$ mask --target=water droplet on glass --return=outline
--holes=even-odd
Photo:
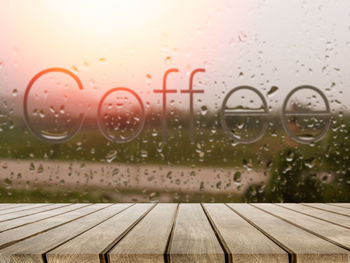
[[[146,74],[146,80],[147,84],[150,84],[152,81],[152,76],[150,74]]]
[[[204,116],[207,114],[208,110],[208,109],[204,104],[201,108],[201,115]]]
[[[165,62],[168,66],[172,61],[171,57],[169,56],[167,56],[164,61],[165,61]]]
[[[12,96],[16,97],[18,93],[18,90],[17,89],[13,89],[12,94]]]
[[[45,114],[43,109],[42,108],[39,112],[40,119],[41,118],[45,118]]]
[[[288,162],[289,162],[293,161],[294,157],[294,152],[290,151],[292,152],[287,153],[286,160]]]
[[[149,153],[145,150],[141,150],[141,155],[143,158],[147,158],[148,154]]]
[[[115,150],[110,151],[106,156],[106,159],[107,163],[111,163],[117,156],[117,151]]]
[[[242,32],[240,32],[238,38],[240,42],[245,42],[247,38],[247,37],[246,33]]]
[[[233,175],[233,179],[236,184],[240,184],[241,180],[241,172],[238,171],[234,173],[236,174]]]
[[[267,95],[268,97],[272,97],[277,93],[278,89],[278,87],[276,86],[272,86],[268,92]]]

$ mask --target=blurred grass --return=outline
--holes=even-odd
[[[242,167],[247,164],[252,168],[259,168],[264,169],[272,160],[275,153],[281,150],[286,142],[285,135],[277,116],[269,123],[273,123],[268,130],[264,137],[257,142],[246,145],[236,143],[230,139],[216,123],[204,123],[202,127],[198,127],[195,134],[195,144],[190,144],[190,139],[188,127],[183,125],[180,129],[167,129],[167,141],[164,145],[161,138],[161,127],[146,127],[142,133],[133,141],[125,144],[117,144],[109,141],[95,128],[83,129],[67,143],[51,144],[41,141],[32,135],[24,126],[11,130],[5,130],[0,133],[0,158],[6,159],[61,160],[108,163],[113,162],[131,164],[149,164],[190,166],[229,167]],[[313,156],[318,153],[321,143],[317,143],[316,147],[306,147],[299,145],[305,156]]]
[[[143,132],[132,142],[125,144],[116,144],[106,140],[96,128],[92,127],[85,128],[69,142],[60,144],[50,144],[42,142],[36,138],[23,126],[17,126],[12,130],[4,129],[0,134],[0,159],[29,160],[60,160],[84,162],[115,163],[146,165],[151,164],[174,166],[209,167],[228,167],[244,169],[255,169],[272,175],[270,181],[267,185],[261,184],[252,185],[242,196],[237,195],[198,193],[191,194],[179,192],[175,193],[160,192],[153,196],[149,193],[141,195],[139,190],[132,189],[122,192],[118,195],[107,193],[102,190],[92,192],[50,191],[42,189],[8,189],[4,187],[0,188],[0,198],[2,202],[119,202],[127,197],[134,201],[157,201],[161,195],[167,195],[170,200],[176,202],[238,202],[242,201],[257,202],[323,202],[350,201],[350,142],[349,138],[350,130],[350,116],[345,116],[341,119],[334,120],[332,128],[324,139],[317,143],[306,145],[295,143],[287,137],[281,126],[279,117],[274,116],[270,122],[269,128],[264,137],[257,142],[248,145],[238,144],[230,140],[214,120],[203,122],[200,127],[196,127],[195,144],[190,144],[188,129],[183,119],[181,128],[177,128],[178,124],[170,126],[167,132],[167,142],[164,146],[161,140],[161,128],[157,126],[146,126]],[[316,176],[321,172],[330,175],[331,180],[324,180]],[[288,163],[285,159],[291,154],[298,156]]]
[[[237,194],[226,194],[190,193],[178,191],[176,192],[154,192],[150,193],[145,190],[141,195],[139,189],[131,189],[123,191],[119,191],[118,194],[106,191],[92,190],[94,191],[73,191],[45,190],[44,188],[30,189],[10,188],[0,187],[0,199],[2,203],[39,203],[43,202],[52,203],[99,203],[134,202],[190,202],[196,203],[201,202],[242,202],[242,196]]]

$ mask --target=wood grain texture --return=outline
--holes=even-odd
[[[16,219],[19,218],[24,217],[35,214],[45,211],[51,210],[57,208],[64,206],[66,206],[69,204],[51,204],[51,205],[35,207],[35,208],[19,211],[13,213],[7,214],[0,216],[0,223],[3,222]]]
[[[280,206],[285,207],[294,211],[302,213],[306,215],[314,217],[318,219],[324,220],[350,229],[350,221],[349,217],[322,210],[308,206],[306,206],[299,204],[277,204]]]
[[[204,207],[207,211],[221,237],[222,237],[232,255],[232,261],[235,262],[288,262],[288,253],[282,249],[248,222],[234,212],[224,204],[204,204]]]
[[[0,205],[0,210],[1,212],[5,210],[12,209],[18,207],[16,208],[20,207],[24,207],[26,205],[24,204],[17,204],[3,203],[1,204]]]
[[[31,215],[14,219],[8,221],[0,222],[0,232],[3,232],[23,225],[28,224],[35,222],[37,222],[44,219],[55,216],[75,210],[78,207],[75,205],[69,205],[65,204],[63,205],[55,205],[55,208],[47,211],[45,211]]]
[[[90,229],[98,224],[123,211],[131,206],[131,204],[115,204],[85,216],[48,231],[32,237],[17,243],[4,249],[0,250],[0,262],[44,262],[42,255],[77,236]]]
[[[350,203],[328,203],[326,204],[331,205],[341,207],[350,209]]]
[[[136,204],[121,213],[114,216],[86,232],[67,242],[46,254],[47,261],[50,263],[63,262],[82,262],[86,263],[91,262],[100,262],[100,254],[104,253],[111,249],[120,238],[133,226],[135,222],[149,211],[155,204]]]
[[[345,208],[337,206],[333,206],[328,204],[318,203],[309,203],[307,204],[303,204],[303,205],[312,207],[327,211],[328,211],[342,215],[349,216],[350,218],[350,209]]]
[[[273,204],[254,204],[254,206],[258,207],[273,214],[282,218],[288,221],[313,233],[323,237],[328,240],[332,241],[338,245],[346,248],[350,250],[350,230],[312,217],[301,214]]]
[[[164,262],[164,256],[168,240],[172,227],[177,207],[177,204],[159,204],[149,212],[144,219],[143,219],[119,242],[108,254],[109,260],[110,262],[133,263],[141,263]]]
[[[291,252],[292,260],[296,259],[298,263],[301,262],[313,263],[328,262],[349,262],[348,251],[341,248],[316,236],[280,219],[248,204],[229,204],[230,207],[243,216],[266,234],[277,242],[288,251]]]
[[[11,229],[11,230],[0,233],[0,248],[2,248],[24,239],[25,239],[31,236],[50,229],[58,226],[67,222],[78,218],[85,215],[93,212],[106,206],[105,204],[88,205],[86,204],[75,204],[77,209],[61,215],[30,224],[22,226],[18,228]]]
[[[292,262],[350,262],[349,249],[350,239],[349,216],[338,214],[350,209],[334,204],[186,204],[169,204],[44,204],[48,207],[32,204],[5,206],[13,212],[2,214],[16,216],[0,223],[0,262],[10,263],[41,262],[39,263],[78,262],[132,262],[176,262],[238,262],[289,262],[288,253]],[[323,208],[336,210],[329,211]],[[320,208],[310,207],[316,205]]]
[[[171,262],[206,262],[210,263],[219,262],[225,262],[225,254],[200,204],[180,204],[173,232],[173,236],[170,245],[170,252],[169,254]]]
[[[5,209],[7,210],[0,211],[0,222],[4,216],[7,215],[15,213],[19,211],[21,212],[26,211],[30,211],[30,210],[35,208],[42,207],[50,205],[51,204],[24,204],[26,205],[22,205],[14,207],[10,209]]]

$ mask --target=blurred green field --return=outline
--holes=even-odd
[[[104,190],[91,192],[65,192],[62,188],[56,191],[41,189],[6,189],[5,185],[1,189],[1,200],[11,202],[66,202],[70,201],[83,202],[107,202],[127,200],[119,197],[130,196],[130,200],[137,196],[136,201],[156,201],[160,195],[167,195],[170,201],[189,202],[209,201],[214,202],[239,202],[243,201],[258,202],[268,201],[273,202],[333,202],[350,201],[350,165],[348,161],[350,157],[350,144],[348,136],[350,129],[350,118],[346,116],[341,119],[333,119],[332,127],[325,138],[317,143],[306,145],[296,143],[287,137],[282,127],[278,116],[271,116],[268,130],[263,138],[256,142],[248,145],[238,144],[228,138],[214,117],[197,123],[195,134],[195,144],[189,144],[189,133],[186,118],[174,123],[169,120],[169,128],[167,132],[167,143],[163,144],[161,137],[161,129],[159,123],[146,125],[145,129],[134,141],[124,144],[116,144],[105,139],[98,129],[92,125],[85,127],[70,142],[59,144],[50,144],[42,142],[31,134],[23,124],[18,124],[14,130],[4,129],[0,134],[0,159],[5,160],[56,160],[74,162],[95,162],[104,164],[119,163],[142,166],[150,164],[172,166],[235,168],[262,171],[271,177],[268,184],[259,184],[252,183],[248,190],[240,195],[234,194],[195,193],[190,195],[180,190],[175,193],[158,192],[152,195],[152,189],[145,190],[147,194],[138,193],[139,190],[130,188],[119,193],[105,193]],[[325,174],[324,178],[320,178],[319,174]]]

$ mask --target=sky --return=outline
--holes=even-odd
[[[70,70],[80,78],[84,87],[83,92],[78,92],[75,84],[67,76],[56,74],[41,80],[33,87],[32,96],[50,96],[52,101],[68,96],[71,103],[66,108],[73,107],[78,99],[87,112],[95,113],[98,102],[107,91],[116,87],[127,87],[138,93],[145,104],[161,107],[161,95],[152,93],[154,89],[161,89],[164,72],[170,68],[178,68],[180,72],[169,75],[168,88],[177,90],[176,94],[167,95],[169,102],[179,108],[188,109],[189,96],[180,93],[180,89],[188,89],[191,71],[203,67],[206,71],[195,76],[194,89],[204,89],[204,94],[195,94],[195,108],[199,109],[204,105],[210,110],[219,111],[225,94],[235,87],[242,85],[252,85],[265,96],[271,112],[280,109],[287,94],[295,87],[306,84],[316,86],[327,96],[334,111],[349,109],[350,105],[350,27],[350,2],[346,0],[333,1],[329,0],[290,1],[270,0],[249,1],[245,0],[191,1],[132,0],[128,1],[67,0],[39,1],[4,0],[0,2],[0,96],[14,106],[15,111],[21,114],[23,96],[26,87],[32,77],[43,69],[54,67],[62,67]],[[241,95],[234,98],[233,103],[246,103],[255,108],[260,100],[249,101],[249,91],[243,100]],[[272,86],[279,87],[272,97],[266,95]],[[306,95],[302,94],[299,99],[305,99]]]

